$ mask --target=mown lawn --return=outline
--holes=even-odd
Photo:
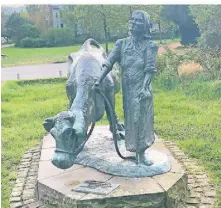
[[[67,61],[67,58],[70,53],[79,50],[81,46],[80,45],[76,45],[74,46],[61,47],[45,48],[16,48],[12,47],[6,48],[2,48],[2,54],[5,54],[9,57],[5,58],[2,58],[2,66],[5,67],[22,65],[39,64],[43,64],[56,62],[60,62]],[[167,40],[167,44],[180,41],[178,40],[180,39],[176,39],[172,40]],[[109,49],[113,48],[114,43],[110,43],[109,45]],[[105,48],[105,46],[103,43],[103,47]],[[159,41],[155,41],[158,42],[159,44]]]
[[[41,142],[42,136],[46,133],[42,126],[43,119],[56,114],[59,112],[67,109],[68,103],[65,93],[65,79],[51,79],[52,80],[12,81],[5,83],[2,87],[2,208],[9,208],[9,199],[12,186],[16,178],[16,168],[24,152],[30,148]],[[197,158],[199,162],[209,174],[215,183],[220,187],[221,183],[221,105],[221,99],[202,99],[196,98],[190,95],[186,95],[182,92],[173,90],[165,91],[155,83],[154,86],[155,126],[156,133],[162,138],[166,140],[171,140],[177,143],[190,157]],[[122,97],[119,93],[116,98],[117,104],[116,112],[122,120],[123,115],[122,110]],[[107,123],[105,118],[98,123]],[[220,204],[217,206],[221,207],[221,193],[219,198]]]

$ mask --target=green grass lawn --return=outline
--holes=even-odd
[[[74,52],[80,49],[80,45],[77,45],[73,46],[62,47],[44,48],[16,48],[12,47],[6,48],[2,48],[2,54],[6,54],[9,58],[2,58],[2,66],[5,67],[22,65],[39,64],[51,63],[60,61],[62,62],[67,60],[68,55],[72,52]],[[172,40],[167,40],[167,44],[175,42],[179,42],[179,39],[176,39]],[[109,45],[109,49],[113,48],[114,43],[110,43]],[[105,47],[104,43],[102,47]],[[155,41],[158,42],[159,44],[159,41]]]
[[[64,47],[44,48],[16,48],[12,47],[6,48],[2,48],[2,53],[7,55],[9,57],[2,59],[2,66],[5,67],[21,65],[40,64],[48,63],[52,63],[58,61],[66,61],[69,54],[76,51],[81,47],[79,46],[67,46],[69,47]]]
[[[65,93],[65,79],[51,79],[51,80],[13,81],[9,81],[3,85],[2,90],[2,208],[9,208],[8,202],[12,186],[16,178],[16,167],[19,163],[25,151],[42,141],[42,138],[46,133],[42,125],[43,120],[48,117],[55,115],[59,112],[67,109],[68,103]],[[171,140],[177,143],[185,153],[186,152],[190,157],[198,159],[199,163],[203,166],[215,183],[220,186],[221,182],[221,131],[221,99],[216,98],[200,99],[190,95],[186,95],[182,92],[173,90],[165,91],[155,83],[154,84],[155,131],[162,138],[166,140]],[[116,99],[117,105],[116,110],[121,120],[123,116],[122,107],[122,97],[119,92]],[[98,123],[107,124],[106,118],[104,118]],[[221,194],[219,197],[221,207]]]

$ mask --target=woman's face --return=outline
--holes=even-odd
[[[144,29],[144,19],[142,14],[140,13],[138,13],[134,12],[131,17],[129,21],[129,32],[130,30],[131,34],[134,34],[138,35],[142,33]]]

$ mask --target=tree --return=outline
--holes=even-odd
[[[9,17],[9,15],[7,15],[7,14],[4,7],[1,7],[1,37],[3,37],[8,41],[9,36],[8,35],[6,29],[6,23]]]
[[[221,48],[221,5],[191,5],[190,8],[191,13],[195,20],[199,28],[201,35],[198,40],[198,45],[201,47],[217,48],[215,47]]]
[[[79,33],[81,33],[81,31],[79,31],[79,23],[77,15],[76,5],[64,5],[61,10],[62,17],[63,21],[67,27],[69,27],[73,32],[75,38],[78,37]]]
[[[7,21],[5,26],[6,34],[12,39],[19,45],[20,40],[25,37],[38,37],[39,35],[39,33],[36,27],[33,25],[26,19],[20,16],[20,14],[16,13],[12,13],[9,17]]]
[[[181,43],[185,45],[192,44],[196,44],[197,40],[197,36],[198,38],[200,35],[199,30],[194,20],[192,14],[191,16],[190,11],[188,5],[166,5],[163,7],[162,14],[168,21],[172,21],[179,26],[180,33],[181,37]]]
[[[108,40],[110,36],[113,36],[123,32],[127,32],[127,24],[129,16],[130,16],[129,7],[124,6],[120,5],[83,5],[85,6],[79,5],[75,5],[74,7],[72,6],[66,6],[69,7],[69,13],[67,13],[63,12],[63,16],[67,23],[67,19],[69,19],[69,23],[71,17],[76,21],[78,25],[80,25],[82,29],[88,33],[90,35],[99,40],[103,40],[104,39],[106,43],[106,49],[108,52]]]
[[[44,31],[51,27],[52,27],[52,6],[50,5],[27,5],[26,8],[26,12],[27,10],[29,20],[34,24],[35,24],[39,31]]]

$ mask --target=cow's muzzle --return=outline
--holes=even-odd
[[[75,162],[76,156],[72,154],[61,152],[55,152],[51,161],[52,163],[52,164],[61,169],[67,169],[71,167]]]

